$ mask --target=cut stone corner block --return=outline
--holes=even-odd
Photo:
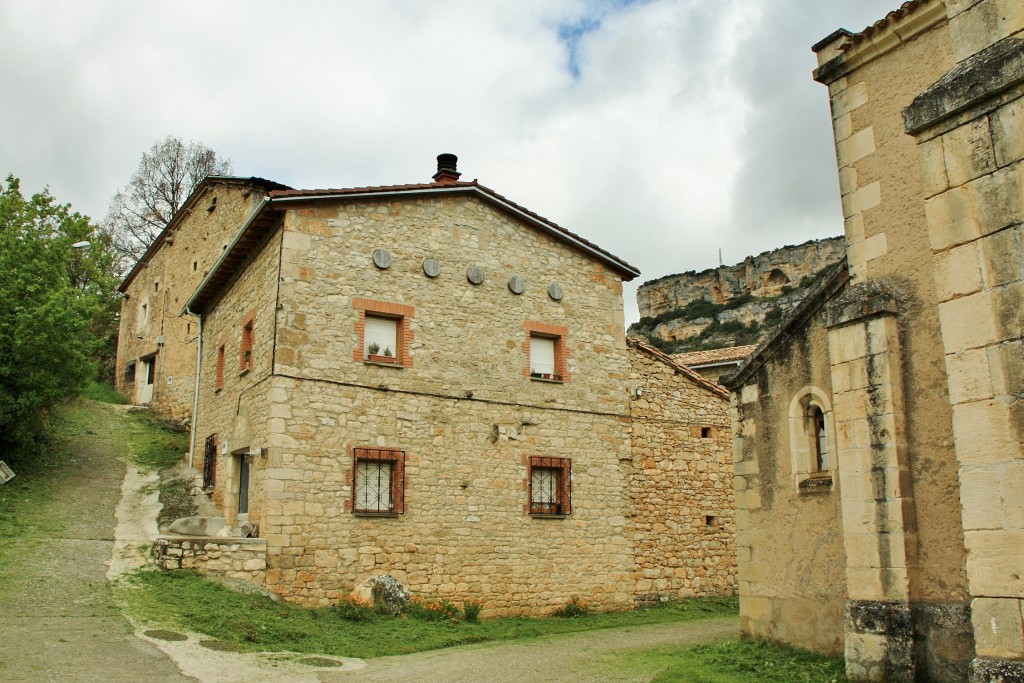
[[[916,671],[914,649],[914,631],[912,609],[907,601],[874,601],[852,600],[847,602],[844,610],[845,654],[847,676],[854,680],[875,681],[890,683],[912,683],[915,679]]]

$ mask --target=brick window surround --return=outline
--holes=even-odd
[[[526,333],[522,346],[525,359],[525,364],[522,372],[523,376],[535,379],[548,379],[556,381],[567,382],[571,379],[567,368],[568,350],[567,338],[568,332],[567,327],[532,321],[527,321],[522,324],[522,328]],[[536,377],[532,366],[531,343],[534,338],[550,339],[553,343],[554,349],[554,372],[552,377]]]
[[[405,513],[405,450],[382,447],[350,447],[352,466],[347,482],[352,491],[352,496],[345,504],[345,510],[356,514],[375,515],[396,515]]]
[[[530,456],[526,458],[527,470],[527,477],[524,483],[528,498],[523,510],[532,515],[544,515],[563,516],[571,514],[572,509],[571,498],[571,459],[540,456]]]
[[[353,307],[357,313],[355,328],[357,343],[353,350],[353,361],[364,362],[369,360],[366,351],[366,317],[386,318],[394,320],[396,325],[395,335],[397,348],[393,350],[395,360],[389,360],[382,358],[374,358],[374,362],[390,363],[402,367],[413,367],[413,360],[410,351],[410,345],[414,337],[411,322],[415,315],[415,308],[408,305],[356,297],[353,301]]]
[[[255,308],[248,313],[243,321],[241,342],[240,345],[240,371],[251,370],[253,365],[254,343],[254,321],[256,313]]]
[[[226,344],[222,342],[218,347],[217,354],[216,369],[215,388],[221,388],[224,386],[224,382],[226,358]]]

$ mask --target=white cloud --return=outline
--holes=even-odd
[[[101,219],[113,192],[126,182],[145,148],[168,133],[203,142],[233,160],[238,174],[259,175],[303,188],[427,181],[437,152],[455,152],[465,174],[610,250],[643,270],[642,280],[716,264],[719,247],[729,263],[767,248],[841,232],[826,90],[809,79],[815,61],[808,47],[843,23],[855,30],[882,16],[897,0],[865,0],[852,9],[812,0],[518,0],[514,3],[480,0],[277,3],[269,0],[165,3],[53,1],[0,3],[0,88],[5,95],[0,105],[0,172],[18,174],[28,192],[48,184],[57,198]]]

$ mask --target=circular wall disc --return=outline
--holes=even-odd
[[[391,265],[392,259],[390,252],[384,249],[375,249],[372,256],[374,264],[381,269],[386,269]]]
[[[556,301],[560,301],[563,297],[563,289],[561,285],[556,282],[552,282],[548,287],[548,293],[551,299]]]
[[[524,280],[521,276],[515,275],[508,280],[508,289],[515,294],[522,294],[525,288]]]
[[[436,258],[430,257],[423,260],[423,272],[429,277],[433,278],[438,276],[440,272],[440,266],[439,262]]]
[[[485,278],[483,269],[477,266],[470,266],[467,270],[467,278],[470,283],[477,285],[482,284]]]

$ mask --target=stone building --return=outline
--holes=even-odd
[[[1024,681],[1021,560],[1024,555],[1024,414],[1022,396],[1024,162],[1024,5],[1017,0],[914,0],[860,33],[836,32],[815,46],[819,64],[815,79],[829,86],[847,244],[847,259],[726,382],[734,393],[734,447],[742,633],[845,655],[848,675],[861,681]]]
[[[265,565],[246,558],[255,578],[286,599],[309,605],[326,605],[387,573],[420,596],[482,601],[486,616],[545,613],[577,594],[597,609],[616,609],[663,597],[731,593],[736,582],[726,401],[720,389],[643,345],[627,346],[623,325],[622,282],[638,275],[635,267],[475,182],[459,182],[453,155],[441,155],[433,183],[333,190],[272,190],[264,194],[183,308],[199,317],[201,353],[193,454],[210,491],[233,527],[249,524],[265,545]],[[165,552],[180,559],[184,543],[176,542]]]
[[[283,185],[257,178],[223,177],[210,176],[200,183],[123,281],[119,289],[123,296],[121,308],[116,366],[117,389],[134,403],[150,405],[163,414],[179,419],[190,417],[193,408],[195,388],[197,317],[181,314],[181,306],[208,272],[241,224],[268,189],[286,189]]]
[[[757,345],[743,345],[739,346],[672,354],[672,359],[698,373],[713,382],[718,382],[721,377],[734,371],[749,356],[755,351]]]

